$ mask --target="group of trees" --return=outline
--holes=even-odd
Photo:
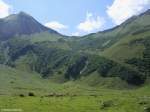
[[[100,61],[100,65],[98,71],[101,76],[106,77],[119,77],[123,80],[124,80],[130,84],[139,85],[144,83],[146,78],[147,77],[143,74],[134,69],[129,67],[125,65],[120,64],[110,60],[104,59],[101,63]]]
[[[141,58],[133,58],[126,61],[126,63],[130,64],[138,68],[139,71],[146,74],[150,76],[150,38],[148,37],[144,40],[140,40],[144,42],[143,43],[145,47],[145,49],[143,53],[143,57]]]

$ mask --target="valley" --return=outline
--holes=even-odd
[[[45,27],[28,14],[21,12],[18,14],[14,14],[0,20],[0,112],[7,111],[4,109],[21,109],[17,111],[28,112],[102,112],[150,112],[150,21],[150,9],[145,12],[137,16],[132,17],[120,25],[108,30],[83,36],[71,37],[63,35],[49,28]]]

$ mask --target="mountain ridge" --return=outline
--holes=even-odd
[[[53,41],[48,39],[53,34],[48,35],[47,39],[41,41],[37,40],[44,37],[38,34],[33,36],[20,36],[13,38],[8,39],[6,42],[1,44],[0,51],[1,52],[0,59],[1,64],[5,64],[12,67],[29,71],[33,71],[39,73],[44,78],[48,78],[55,77],[56,81],[64,82],[72,80],[79,80],[83,77],[87,77],[96,73],[101,77],[108,78],[112,78],[112,79],[117,77],[126,82],[130,85],[140,85],[144,84],[147,78],[147,74],[142,72],[142,69],[144,65],[148,66],[143,70],[147,71],[149,63],[140,63],[143,61],[148,60],[144,57],[149,57],[148,51],[149,49],[149,44],[146,43],[148,39],[150,28],[149,29],[150,23],[149,24],[150,17],[148,11],[138,16],[129,19],[123,23],[118,27],[116,27],[112,30],[90,34],[86,36],[75,38],[59,38]],[[28,18],[33,18],[23,13],[20,13],[21,17],[24,15]],[[54,38],[59,36],[55,35]],[[141,38],[143,40],[137,40]],[[96,80],[100,83],[98,79]],[[10,19],[15,16],[12,16]],[[133,59],[137,58],[139,59]]]

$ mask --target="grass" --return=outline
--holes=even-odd
[[[102,51],[101,55],[112,59],[116,61],[122,61],[122,62],[126,60],[127,59],[137,58],[141,58],[143,56],[143,52],[145,48],[143,44],[136,44],[130,45],[130,41],[131,42],[138,39],[146,39],[150,34],[149,32],[145,33],[142,33],[138,35],[134,35],[128,36],[122,39],[111,47],[107,49],[103,52]]]
[[[34,49],[41,58],[41,63],[37,63],[34,65],[38,65],[37,69],[42,68],[39,73],[43,72],[45,69],[49,69],[57,62],[61,63],[61,70],[58,66],[59,71],[55,70],[53,75],[50,71],[48,74],[53,77],[49,79],[43,79],[40,74],[31,71],[29,65],[32,65],[37,58],[36,55],[30,53],[16,58],[15,64],[16,69],[12,68],[2,65],[0,65],[0,112],[6,111],[5,108],[12,112],[14,108],[24,112],[150,112],[150,80],[147,79],[146,83],[139,87],[130,85],[126,82],[117,77],[110,77],[105,78],[100,76],[96,71],[87,75],[88,71],[91,71],[99,66],[99,58],[96,58],[97,56],[92,55],[89,62],[93,62],[87,66],[87,74],[85,70],[85,75],[81,75],[81,78],[75,81],[73,80],[67,82],[63,82],[66,80],[62,76],[65,71],[68,64],[74,64],[77,59],[75,58],[80,58],[81,55],[70,55],[70,50],[76,53],[73,54],[82,54],[82,53],[99,55],[115,61],[122,65],[127,66],[124,62],[129,59],[136,58],[142,58],[145,47],[143,43],[132,42],[135,40],[142,39],[146,39],[150,34],[148,30],[149,26],[149,17],[148,13],[147,15],[141,15],[135,19],[131,19],[124,23],[120,26],[114,29],[110,30],[106,32],[101,32],[89,35],[79,38],[63,38],[59,35],[46,32],[39,33],[28,36],[25,35],[12,40],[8,43],[13,45],[8,50],[10,54],[19,52],[21,49],[35,46],[39,46]],[[64,59],[63,64],[61,58],[67,55],[69,57],[69,63],[66,63],[68,60]],[[118,64],[118,69],[116,70],[121,69]],[[115,76],[116,72],[114,72],[113,76]],[[1,57],[3,61],[3,54]],[[23,38],[23,40],[19,39],[18,38]],[[49,66],[43,66],[45,65],[51,65]],[[45,60],[44,64],[42,62]],[[77,67],[81,65],[79,64]],[[107,66],[103,67],[106,68]]]
[[[94,81],[90,80],[90,76],[85,80],[83,77],[81,80],[76,82],[72,81],[63,84],[59,83],[54,83],[49,79],[41,79],[40,75],[35,73],[28,73],[14,69],[1,65],[0,68],[0,112],[3,112],[5,108],[6,109],[20,109],[24,112],[80,112],[150,112],[146,110],[150,107],[150,93],[149,95],[150,85],[148,84],[144,85],[140,88],[136,89],[124,89],[124,90],[117,88],[119,89],[108,89],[104,84],[103,88],[101,83],[97,86],[94,87],[86,84],[89,81],[93,82]],[[31,92],[36,96],[28,96],[29,92]],[[95,74],[94,78],[98,78],[99,77]],[[114,81],[110,82],[110,86],[112,83],[116,82]],[[110,80],[112,79],[108,79],[107,82]]]
[[[56,41],[61,38],[62,38],[62,36],[55,34],[51,34],[48,32],[41,32],[43,33],[39,33],[28,35],[24,35],[18,38],[23,38],[28,39],[33,43],[39,42],[50,41]]]
[[[99,90],[98,95],[87,95],[69,96],[65,96],[57,97],[59,96],[45,97],[36,96],[32,97],[26,96],[25,97],[11,96],[0,96],[0,109],[21,109],[25,112],[71,112],[92,112],[90,111],[97,112],[146,112],[146,109],[150,107],[150,100],[148,94],[134,94],[137,92],[133,91],[125,91],[103,90]]]
[[[32,38],[28,37],[32,40],[30,41],[34,43],[37,42],[50,41],[56,41],[60,38],[62,38],[62,37],[56,34],[50,34],[47,32],[43,32],[45,33],[37,34],[36,36],[36,34],[32,36],[30,37]],[[41,39],[41,37],[42,37],[42,38]]]

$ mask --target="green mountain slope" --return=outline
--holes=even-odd
[[[9,95],[14,94],[12,95],[18,94],[22,92],[29,91],[29,92],[36,91],[36,92],[41,91],[41,92],[45,90],[45,85],[40,76],[41,75],[32,72],[32,73],[20,71],[13,68],[8,67],[3,65],[0,65],[0,94],[3,95],[3,94],[5,95]]]
[[[9,66],[13,67],[19,70],[22,70],[28,72],[36,72],[41,74],[42,78],[53,79],[57,82],[66,82],[72,80],[77,81],[83,78],[86,83],[86,77],[89,82],[89,85],[95,85],[93,79],[96,81],[98,86],[102,81],[94,78],[96,76],[93,74],[97,74],[100,79],[105,80],[110,79],[111,81],[108,80],[108,83],[117,81],[116,85],[120,83],[122,79],[122,84],[126,83],[130,85],[143,85],[149,77],[149,38],[150,26],[149,22],[150,18],[150,9],[142,14],[138,15],[129,19],[121,25],[109,30],[92,34],[82,37],[67,37],[63,36],[56,33],[49,33],[49,31],[37,33],[33,33],[29,35],[19,35],[4,41],[0,41],[0,63]],[[91,80],[88,80],[90,76]]]
[[[150,10],[149,10],[144,13],[137,16],[135,16],[129,19],[120,25],[114,28],[104,31],[92,34],[86,35],[87,36],[77,38],[73,40],[72,44],[73,48],[80,50],[88,51],[89,52],[95,52],[93,51],[97,52],[95,53],[103,51],[108,48],[110,47],[123,38],[125,38],[133,33],[140,32],[140,31],[144,32],[148,32],[150,27],[150,21],[149,23],[150,17]]]
[[[47,46],[47,42],[41,43],[32,43],[28,40],[20,39],[12,39],[4,43],[4,49],[3,53],[5,56],[6,54],[4,63],[12,67],[27,71],[35,71],[39,73],[40,73],[43,78],[50,78],[51,76],[60,75],[61,82],[62,81],[73,80],[77,80],[81,78],[81,77],[85,77],[95,72],[99,72],[99,75],[105,77],[118,77],[126,81],[130,84],[137,85],[144,83],[145,79],[145,75],[141,73],[137,70],[120,63],[111,60],[100,56],[99,55],[84,53],[78,52],[74,52],[71,50],[62,49],[49,46]],[[7,52],[5,53],[6,49],[7,47]]]
[[[143,53],[145,49],[146,45],[146,43],[145,42],[149,40],[150,32],[150,27],[149,30],[145,32],[142,32],[142,30],[138,30],[141,32],[137,34],[133,34],[126,36],[122,39],[109,48],[105,50],[102,54],[103,55],[116,60],[117,62],[117,60],[120,61],[125,61],[126,59],[137,58],[141,58],[143,57]]]
[[[0,20],[0,111],[5,111],[13,109],[21,109],[18,111],[37,112],[50,112],[48,111],[57,112],[106,112],[149,112],[150,108],[149,92],[150,88],[150,13],[150,9],[142,14],[131,18],[119,26],[112,29],[80,37],[71,37],[63,36],[52,30],[48,29],[48,31],[40,25],[31,17],[23,13],[17,15],[13,15],[5,18],[8,22],[8,24],[4,24],[4,20]],[[22,14],[27,18],[23,22],[17,19]],[[30,21],[34,27],[24,25]],[[3,32],[3,28],[10,26],[7,32]],[[10,32],[12,26],[17,28]],[[30,30],[25,30],[28,26]]]

